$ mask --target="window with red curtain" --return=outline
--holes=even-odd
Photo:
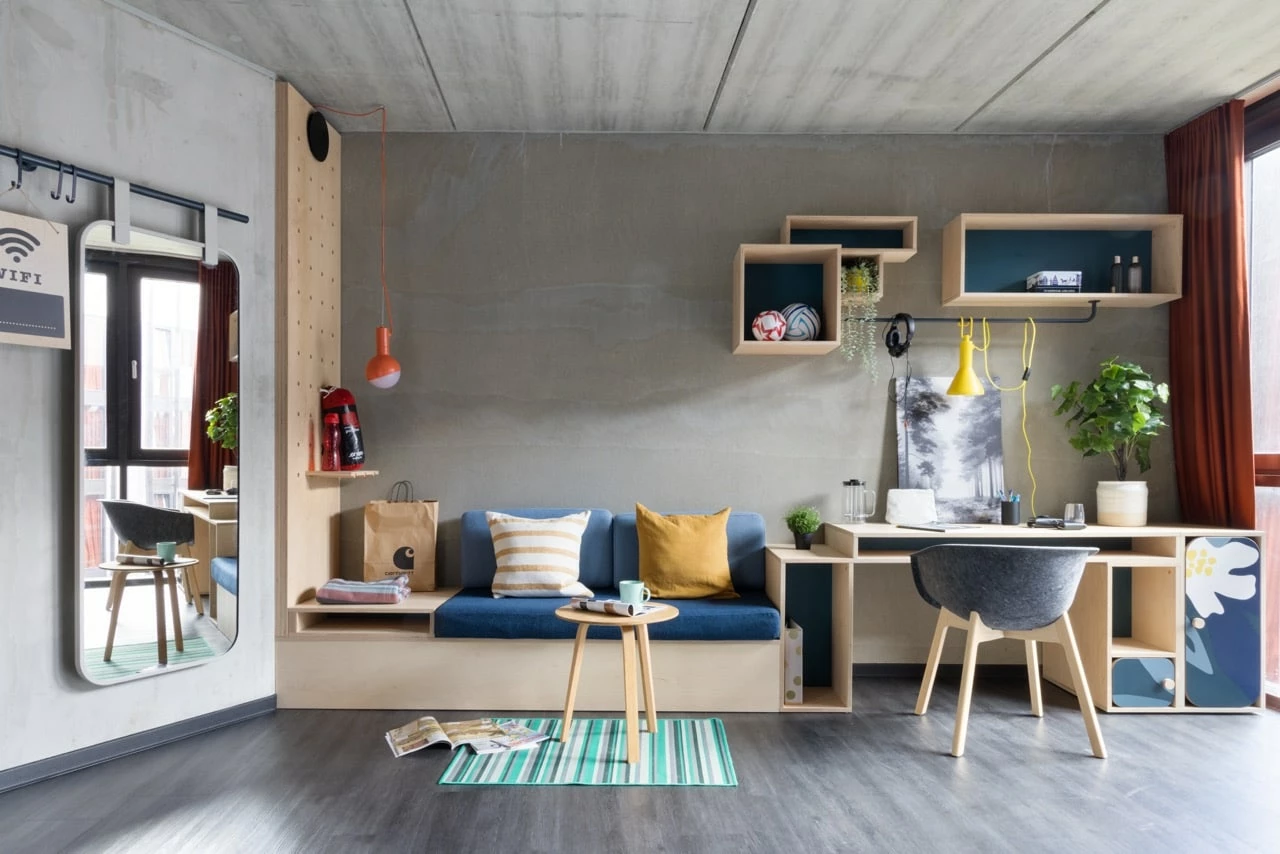
[[[1256,331],[1280,329],[1280,92],[1250,106],[1245,112],[1245,200],[1250,292],[1250,325]],[[1273,334],[1251,335],[1251,364],[1253,403],[1253,422],[1257,527],[1266,533],[1265,577],[1266,599],[1264,606],[1266,645],[1265,677],[1269,696],[1280,695],[1280,384],[1275,381],[1280,372],[1280,337]]]

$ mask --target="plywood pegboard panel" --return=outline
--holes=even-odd
[[[319,463],[320,388],[340,382],[341,236],[341,139],[330,127],[328,157],[321,163],[310,153],[305,126],[313,108],[290,84],[277,83],[277,285],[281,294],[277,331],[281,348],[279,363],[285,367],[277,392],[278,422],[282,444],[277,475],[280,543],[277,565],[277,637],[287,633],[289,606],[297,603],[309,591],[338,574],[338,518],[340,510],[339,484],[307,478],[308,465]]]

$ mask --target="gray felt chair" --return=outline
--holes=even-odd
[[[118,538],[122,541],[121,550],[126,553],[154,553],[157,542],[175,542],[182,553],[190,555],[187,547],[195,541],[194,517],[188,512],[155,507],[137,502],[124,500],[100,499],[100,504]],[[201,595],[195,575],[184,570],[182,574],[182,584],[188,603],[194,600],[199,614],[204,614]],[[116,586],[124,583],[124,573],[113,574],[111,595],[108,596],[108,610],[117,593]]]
[[[1095,757],[1106,758],[1106,752],[1080,656],[1067,611],[1073,601],[1089,557],[1099,551],[1095,548],[946,544],[925,548],[911,556],[913,576],[919,595],[940,611],[915,711],[918,716],[926,714],[947,629],[955,628],[968,630],[951,755],[963,755],[979,643],[1004,637],[1025,641],[1033,715],[1043,717],[1037,642],[1046,641],[1062,644]]]

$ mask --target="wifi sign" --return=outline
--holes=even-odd
[[[40,244],[40,240],[33,235],[21,229],[9,227],[10,228],[0,228],[0,250],[9,255],[14,263],[19,263],[33,252]]]

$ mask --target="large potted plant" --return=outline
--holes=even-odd
[[[793,533],[796,549],[810,549],[813,535],[821,525],[821,517],[819,512],[816,508],[809,506],[798,506],[789,511],[784,518],[788,529]]]
[[[235,460],[238,446],[238,396],[236,392],[230,392],[217,400],[212,408],[205,413],[206,433],[209,439],[229,451]],[[238,489],[238,466],[233,464],[223,466],[222,479],[223,490]]]
[[[1072,431],[1069,443],[1087,458],[1106,454],[1113,464],[1116,481],[1099,481],[1097,489],[1097,524],[1115,526],[1144,526],[1147,518],[1147,486],[1145,482],[1127,480],[1135,461],[1141,474],[1150,469],[1150,442],[1168,425],[1158,404],[1168,403],[1169,390],[1167,383],[1158,383],[1140,366],[1113,358],[1101,363],[1099,375],[1084,387],[1074,381],[1066,388],[1055,384],[1051,389],[1052,398],[1060,402],[1055,415],[1069,414],[1065,425]]]

